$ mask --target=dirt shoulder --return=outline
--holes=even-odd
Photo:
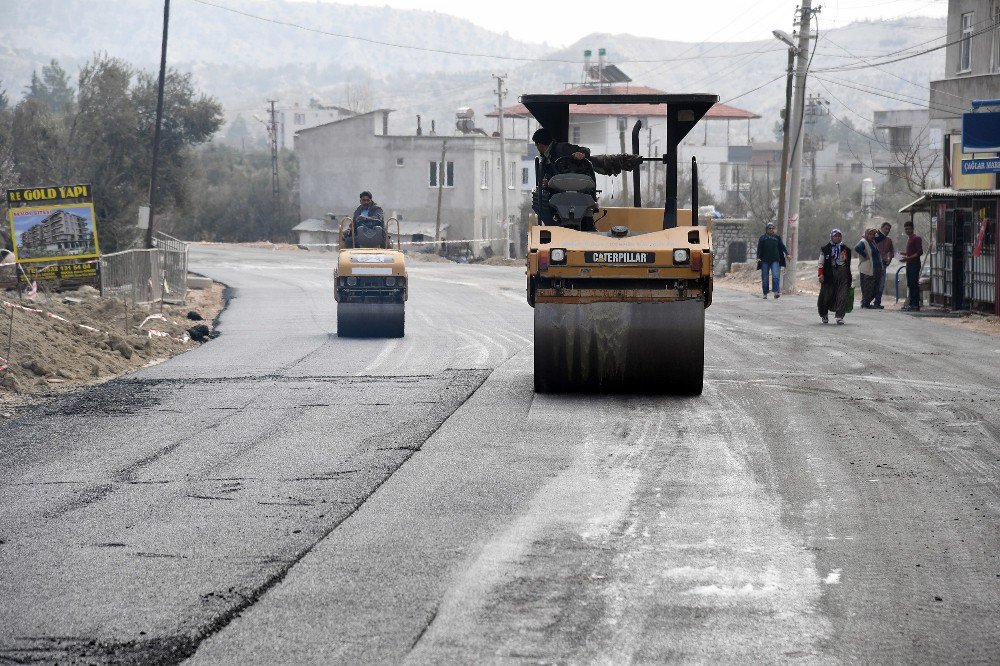
[[[210,338],[216,320],[225,305],[224,286],[216,283],[209,289],[188,291],[186,305],[127,305],[119,299],[102,299],[95,288],[85,287],[75,291],[44,293],[40,290],[33,298],[19,298],[14,291],[0,292],[0,382],[0,419],[13,418],[20,409],[38,404],[52,397],[85,386],[102,383],[131,371],[158,363],[197,346]],[[188,319],[188,313],[196,313],[201,319]]]

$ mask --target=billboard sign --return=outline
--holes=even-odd
[[[99,257],[97,223],[89,185],[57,186],[7,190],[8,215],[16,262],[22,263],[93,259]]]

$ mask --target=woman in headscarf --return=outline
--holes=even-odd
[[[852,280],[850,269],[851,257],[851,251],[849,247],[842,243],[842,232],[838,229],[833,229],[830,234],[830,242],[822,247],[818,266],[819,278],[821,286],[818,302],[819,314],[824,324],[828,324],[828,314],[830,310],[834,311],[837,324],[844,324],[849,290]]]

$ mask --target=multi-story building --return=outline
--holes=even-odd
[[[997,250],[997,218],[1000,201],[996,170],[987,167],[972,173],[963,173],[963,159],[997,157],[996,144],[975,152],[972,143],[963,134],[963,123],[969,115],[988,114],[968,120],[981,122],[992,134],[1000,136],[1000,0],[949,0],[944,78],[930,82],[929,116],[943,131],[941,181],[944,187],[923,190],[921,197],[901,210],[913,219],[918,212],[928,215],[914,221],[924,239],[925,257],[924,270],[929,273],[930,299],[934,303],[955,309],[972,308],[1000,313],[1000,254]],[[973,103],[976,99],[986,102],[974,111]]]
[[[42,251],[46,252],[61,251],[76,253],[82,248],[86,248],[92,244],[92,235],[88,228],[87,219],[69,211],[60,209],[55,211],[38,223],[25,230],[20,237],[20,246],[35,253]]]
[[[300,210],[304,219],[320,219],[350,215],[358,204],[359,192],[368,190],[387,214],[427,230],[436,227],[439,199],[441,227],[447,230],[448,241],[468,241],[473,253],[504,253],[504,239],[519,239],[522,234],[516,223],[524,196],[520,187],[519,167],[525,146],[524,140],[506,139],[506,191],[501,186],[500,161],[500,140],[479,130],[445,136],[432,134],[392,135],[388,133],[388,110],[377,110],[301,130],[295,135],[295,148],[300,164]],[[505,224],[502,213],[505,197],[508,219]]]
[[[295,102],[287,106],[275,106],[275,122],[277,128],[278,149],[293,149],[295,132],[355,115],[352,110],[339,106],[322,104],[315,99],[310,99],[306,105]]]

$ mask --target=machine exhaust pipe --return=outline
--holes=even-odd
[[[640,181],[640,168],[637,167],[632,173],[633,181],[633,206],[637,208],[642,208]],[[635,156],[640,154],[639,139],[639,134],[642,127],[642,122],[640,118],[634,125],[632,131],[632,152]]]
[[[692,225],[696,227],[699,204],[698,199],[698,174],[697,161],[695,156],[692,156],[691,172],[692,174],[692,190],[691,194],[692,208]]]

